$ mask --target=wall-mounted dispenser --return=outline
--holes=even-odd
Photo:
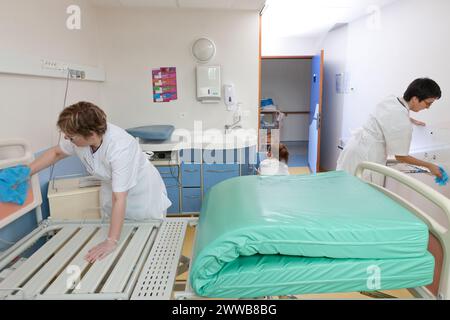
[[[218,103],[221,99],[221,71],[220,66],[197,66],[196,70],[197,86],[197,99],[203,103]]]
[[[224,87],[224,101],[228,111],[232,111],[236,110],[237,103],[236,98],[236,92],[234,84],[225,84]]]

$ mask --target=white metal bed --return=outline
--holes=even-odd
[[[383,187],[367,181],[366,182],[387,195],[405,207],[427,224],[430,233],[430,237],[428,250],[434,255],[436,261],[433,284],[425,287],[407,288],[410,293],[416,298],[425,299],[433,299],[446,300],[450,299],[450,231],[444,227],[420,209],[401,197]],[[367,162],[363,162],[359,166],[355,175],[360,179],[364,180],[364,173],[366,170],[378,173],[391,178],[408,187],[415,191],[442,209],[450,226],[450,199],[423,183],[397,170],[379,164]],[[179,299],[199,299],[203,298],[196,295],[191,286],[188,278],[184,291],[174,292],[174,298]],[[362,294],[372,297],[386,298],[391,296],[387,294],[375,292],[375,293],[366,292]]]
[[[188,279],[185,289],[178,292],[174,290],[176,275],[186,231],[188,224],[196,224],[197,218],[169,218],[163,221],[125,222],[117,250],[104,259],[89,265],[83,258],[86,253],[91,247],[105,238],[108,226],[101,221],[54,221],[50,219],[43,221],[38,209],[37,216],[39,223],[38,228],[0,255],[0,299],[141,299],[145,300],[158,299],[192,299],[199,298],[193,292]],[[430,252],[437,257],[442,256],[442,261],[436,265],[434,285],[424,288],[415,288],[410,290],[418,297],[427,298],[450,299],[449,267],[450,245],[450,233],[418,208],[383,187],[373,185],[403,205],[428,224],[431,236],[430,240],[435,240],[436,245],[431,247]],[[445,213],[446,217],[450,220],[450,200],[424,184],[396,170],[372,163],[362,163],[357,172],[357,176],[362,179],[363,170],[371,170],[388,176],[413,189],[440,207]],[[24,206],[11,210],[11,206],[4,206],[0,202],[0,216],[6,209],[11,212],[0,220],[0,229],[27,212],[41,205],[41,198],[38,179],[35,175],[31,180],[31,195]],[[11,141],[0,144],[0,149],[14,147],[22,151],[0,152],[0,169],[19,164],[31,163],[33,157],[28,146],[22,141]],[[35,244],[45,240],[41,247],[25,260],[16,260]]]
[[[428,250],[434,255],[436,261],[434,276],[434,282],[430,285],[426,287],[411,288],[409,289],[417,298],[440,299],[450,299],[450,231],[445,228],[434,219],[419,208],[408,201],[383,187],[373,183],[367,182],[396,201],[401,204],[427,224],[430,233]],[[450,223],[450,199],[420,181],[394,169],[374,163],[362,162],[357,169],[356,174],[358,178],[363,179],[363,174],[365,170],[376,172],[393,179],[405,186],[410,188],[430,201],[442,210],[446,220]]]
[[[187,226],[196,223],[197,218],[169,218],[163,221],[128,222],[124,224],[117,249],[101,261],[90,264],[83,259],[87,251],[106,238],[109,224],[102,221],[54,221],[50,218],[42,221],[40,210],[37,211],[38,228],[0,255],[0,299],[134,299],[138,300],[171,299]],[[22,207],[10,204],[0,204],[1,219],[0,228],[6,226],[31,210],[40,208],[42,200],[37,175],[31,178],[31,186],[26,202]],[[28,164],[34,159],[29,147],[23,140],[0,142],[0,169],[20,164]],[[27,259],[18,259],[28,250],[34,251]],[[38,249],[32,249],[37,244]]]

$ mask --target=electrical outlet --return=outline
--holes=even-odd
[[[250,115],[250,110],[246,109],[244,110],[242,110],[242,116],[245,117],[249,117]]]
[[[70,69],[69,72],[70,78],[75,79],[85,79],[85,72],[80,70],[78,70]]]
[[[66,70],[68,66],[58,62],[52,60],[48,60],[44,59],[45,60],[41,60],[41,67],[44,69],[56,70],[61,71]]]

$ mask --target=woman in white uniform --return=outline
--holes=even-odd
[[[167,196],[167,192],[163,181],[158,171],[148,160],[136,140],[124,130],[112,124],[107,122],[105,113],[98,107],[88,102],[80,102],[64,109],[60,115],[57,124],[64,136],[58,145],[48,150],[30,165],[32,175],[60,160],[72,155],[79,157],[89,174],[102,181],[100,194],[101,208],[102,215],[110,218],[110,226],[108,236],[105,240],[89,251],[85,259],[91,263],[106,256],[114,250],[119,240],[124,219],[138,220],[155,219],[163,219],[171,203]]]
[[[261,161],[258,171],[258,174],[263,175],[289,175],[288,161],[289,157],[289,152],[285,144],[279,144],[278,157],[275,154],[274,156],[270,150],[268,153],[268,158]]]
[[[440,178],[442,175],[438,167],[434,164],[417,159],[409,155],[409,151],[411,142],[413,129],[412,124],[420,125],[424,126],[426,124],[410,118],[410,111],[417,112],[429,108],[436,100],[441,98],[441,92],[440,88],[436,82],[427,78],[421,78],[413,81],[407,89],[402,98],[391,95],[377,105],[374,113],[369,118],[365,125],[354,134],[340,155],[337,162],[337,170],[343,170],[351,174],[355,174],[357,167],[361,162],[368,161],[386,165],[387,157],[390,155],[395,156],[397,161],[414,165],[428,168],[432,174]],[[382,183],[376,176],[369,176],[368,178],[377,183]]]

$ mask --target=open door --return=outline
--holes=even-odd
[[[312,70],[311,75],[312,79],[311,84],[311,91],[309,136],[308,155],[308,162],[311,173],[316,173],[319,171],[320,157],[320,134],[321,128],[322,106],[323,84],[324,51],[322,49],[321,53],[313,57],[312,62]]]

